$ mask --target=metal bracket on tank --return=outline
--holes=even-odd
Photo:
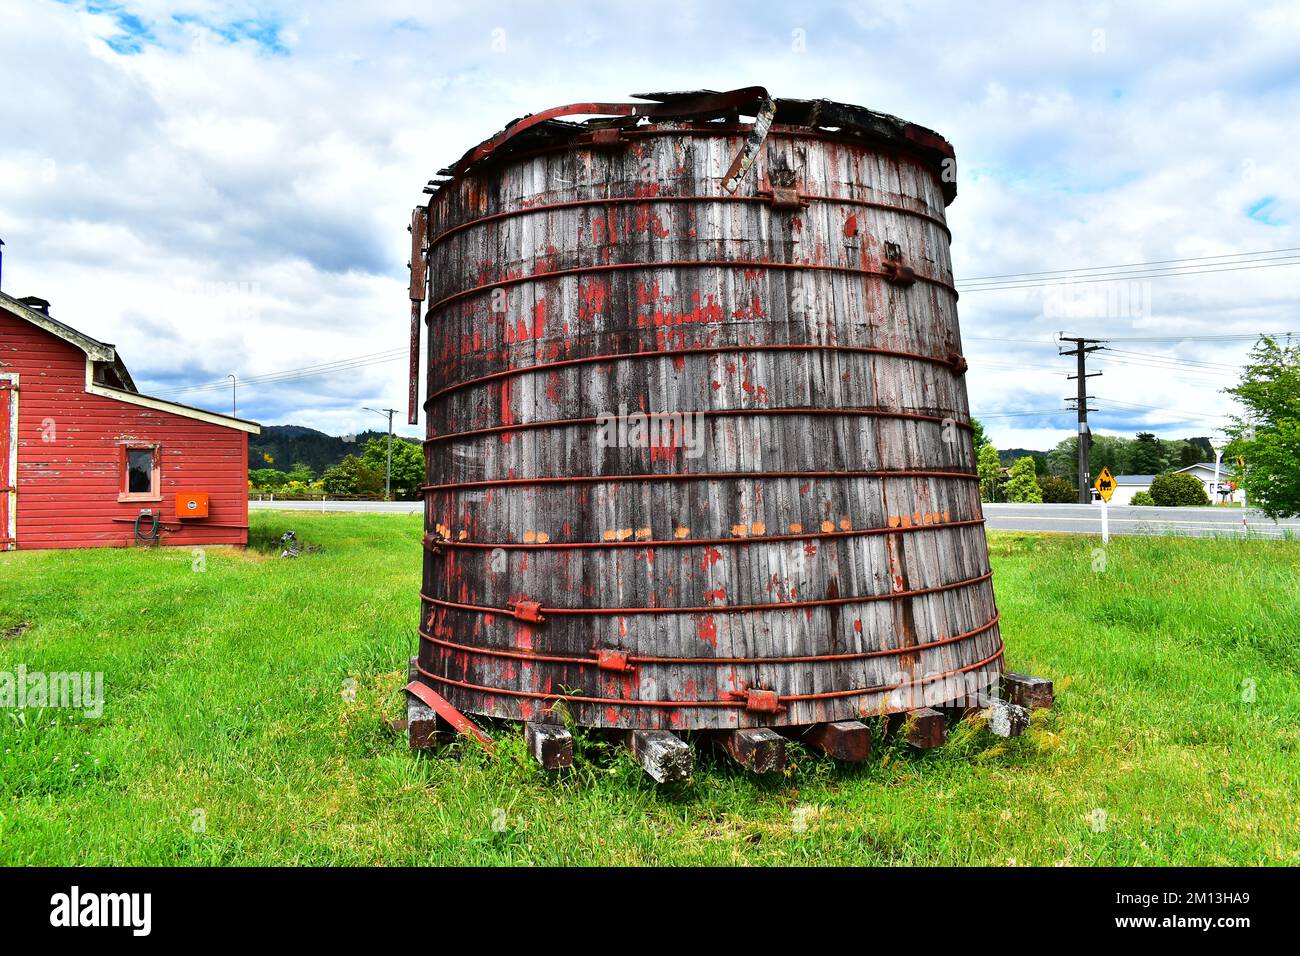
[[[622,650],[604,649],[595,649],[596,661],[598,669],[624,673],[630,673],[635,670],[635,666],[629,662],[627,652]]]
[[[771,190],[763,189],[757,191],[758,196],[768,198],[772,209],[784,211],[797,211],[802,208],[809,206],[809,200],[803,197],[800,193],[797,186],[774,186]]]
[[[888,240],[884,245],[884,258],[882,262],[882,268],[886,282],[907,288],[916,282],[916,275],[914,270],[903,263],[903,254],[899,244]]]
[[[734,690],[725,692],[723,696],[735,700],[745,700],[745,711],[757,713],[777,713],[786,709],[780,702],[779,694],[775,690],[758,688],[748,688],[744,690]]]
[[[507,605],[511,610],[514,617],[518,620],[531,623],[545,623],[546,619],[541,612],[541,602],[520,598],[508,600]]]

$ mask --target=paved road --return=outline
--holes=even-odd
[[[1173,534],[1196,537],[1243,534],[1243,515],[1250,535],[1282,538],[1288,532],[1300,540],[1300,520],[1292,519],[1276,523],[1259,513],[1238,508],[1173,508],[1114,506],[1110,508],[1109,521],[1111,534]],[[1084,534],[1100,534],[1099,505],[1055,505],[985,504],[984,511],[989,529]],[[415,514],[422,512],[421,502],[334,501],[250,501],[250,508],[310,511],[379,512]]]
[[[249,505],[251,509],[303,511],[378,512],[409,514],[421,514],[424,508],[420,501],[291,501],[262,501],[250,500]]]
[[[1196,537],[1241,535],[1248,532],[1251,536],[1282,537],[1288,533],[1300,540],[1300,520],[1292,519],[1276,522],[1256,511],[1222,507],[1178,508],[1111,506],[1109,510],[1109,529],[1112,535],[1134,535],[1171,534]],[[1026,504],[984,504],[984,511],[989,529],[1100,535],[1100,505]]]

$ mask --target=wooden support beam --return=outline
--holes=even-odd
[[[920,749],[929,749],[941,746],[946,742],[947,734],[946,720],[943,714],[932,708],[927,707],[909,711],[905,722],[906,738],[909,744]]]
[[[1029,711],[1022,706],[1002,700],[993,700],[984,712],[990,731],[1000,737],[1020,736],[1028,728],[1030,717]]]
[[[407,694],[408,705],[406,725],[410,749],[429,749],[437,746],[440,740],[440,734],[445,735],[447,729],[441,719],[433,709],[413,695]]]
[[[1005,673],[1002,678],[1006,699],[1011,703],[1029,710],[1052,707],[1054,703],[1054,688],[1052,680],[1016,673]]]
[[[451,736],[458,733],[475,740],[491,753],[495,748],[490,737],[476,724],[416,677],[418,673],[415,657],[409,660],[408,675],[412,676],[405,689],[408,695],[408,715],[407,724],[409,744],[412,749],[422,749],[436,746],[442,736]]]
[[[525,727],[525,738],[527,749],[543,768],[550,770],[571,767],[573,763],[573,741],[570,732],[562,725],[532,722],[526,722]]]
[[[849,762],[863,762],[871,755],[872,737],[870,728],[859,720],[847,720],[836,722],[816,724],[801,733],[795,733],[794,739],[820,750],[834,759]]]
[[[752,772],[760,774],[782,770],[786,761],[785,738],[771,728],[744,728],[735,730],[718,732],[713,739],[737,764]]]
[[[690,776],[693,768],[693,751],[687,743],[668,731],[660,730],[633,730],[627,734],[627,744],[634,757],[646,772],[657,782],[662,783],[684,780]]]

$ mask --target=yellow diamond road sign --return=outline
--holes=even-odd
[[[1109,502],[1116,487],[1116,483],[1108,468],[1104,467],[1095,482],[1095,487],[1104,501]]]

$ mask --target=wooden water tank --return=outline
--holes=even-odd
[[[524,118],[464,156],[415,212],[412,296],[427,328],[427,488],[418,678],[464,712],[536,720],[562,698],[579,724],[612,728],[696,729],[814,724],[956,701],[999,680],[1002,649],[979,499],[944,209],[956,194],[952,149],[939,135],[884,114],[826,101],[773,100],[757,88],[722,94],[658,94],[639,104],[577,104]],[[605,117],[572,123],[564,115]]]

